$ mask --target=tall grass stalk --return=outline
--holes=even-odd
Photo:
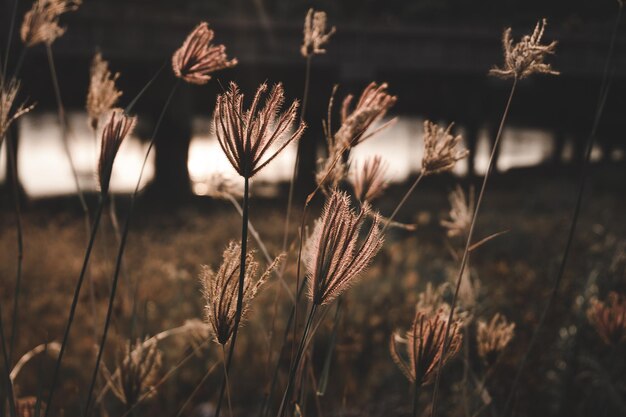
[[[554,281],[548,301],[542,312],[538,322],[533,332],[528,346],[516,371],[512,386],[506,399],[502,415],[506,416],[512,413],[512,401],[520,381],[523,371],[550,310],[556,299],[565,271],[579,218],[591,160],[591,154],[598,129],[610,89],[612,78],[611,68],[613,61],[616,41],[622,17],[623,4],[620,0],[615,21],[613,27],[601,83],[598,100],[592,126],[589,135],[586,140],[584,158],[578,182],[578,191],[566,242],[557,275]]]
[[[52,403],[55,389],[58,382],[58,376],[69,337],[70,330],[74,319],[80,293],[89,263],[89,261],[94,244],[97,232],[100,222],[103,210],[106,204],[106,194],[102,194],[98,206],[96,210],[91,231],[78,281],[76,285],[68,319],[66,325],[59,354],[53,370],[51,386],[49,394],[47,398],[44,417],[48,417],[49,413],[52,408]]]
[[[13,183],[11,184],[13,191],[15,222],[16,220],[17,254],[16,276],[12,316],[12,325],[8,349],[8,365],[12,364],[13,354],[15,345],[15,341],[18,333],[18,322],[19,302],[21,287],[21,283],[23,259],[23,235],[20,199],[19,184],[17,178],[17,166],[12,141],[12,135],[6,135],[6,151],[8,156],[8,160],[12,174]]]
[[[7,42],[2,70],[2,79],[6,80],[7,73],[8,69],[8,63],[10,55],[11,46],[13,38],[13,34],[15,27],[18,5],[18,0],[14,0],[13,5],[7,38]]]
[[[11,417],[16,417],[15,401],[12,383],[10,377],[10,364],[8,358],[3,322],[2,312],[0,307],[0,339],[3,356],[3,360],[4,364],[6,381],[6,395],[8,398],[9,408],[9,412]],[[0,410],[4,416],[5,405],[4,400],[4,395],[0,398],[2,401],[0,404]]]
[[[491,153],[487,170],[484,176],[468,233],[459,271],[457,276],[454,294],[450,307],[450,312],[445,326],[444,339],[444,343],[437,367],[438,367],[434,386],[431,407],[431,417],[436,416],[437,397],[439,389],[442,370],[443,362],[448,345],[448,339],[455,309],[462,280],[464,271],[468,261],[470,249],[476,222],[489,178],[495,164],[497,152],[503,131],[516,89],[518,81],[518,77],[514,77],[508,98],[500,123]]]
[[[241,252],[237,304],[233,332],[230,343],[229,351],[225,366],[225,374],[223,379],[215,414],[215,417],[219,417],[225,391],[227,387],[227,374],[230,369],[240,322],[242,313],[243,303],[245,270],[246,264],[247,243],[248,229],[249,205],[249,178],[246,174],[244,177],[244,188],[242,210]]]
[[[89,388],[86,402],[84,410],[84,416],[88,415],[92,397],[105,345],[112,316],[114,302],[118,285],[122,264],[123,255],[125,250],[130,224],[132,217],[144,172],[149,156],[156,140],[157,134],[166,112],[169,107],[181,80],[177,80],[172,89],[161,111],[154,129],[148,148],[144,157],[138,178],[132,195],[128,214],[121,234],[112,283],[102,337],[99,344],[97,357]]]
[[[394,210],[391,215],[386,221],[382,231],[383,235],[388,228],[392,223],[395,217],[398,213],[407,200],[425,175],[425,171],[423,169],[417,178],[409,189],[405,194]]]

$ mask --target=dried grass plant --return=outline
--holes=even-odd
[[[5,136],[12,124],[16,122],[21,117],[33,109],[34,105],[27,106],[25,103],[16,105],[15,101],[18,95],[20,87],[20,82],[16,80],[12,80],[5,83],[3,82],[0,86],[0,147],[2,144]]]
[[[35,0],[31,9],[25,14],[20,32],[22,40],[27,47],[32,47],[38,44],[44,43],[48,45],[52,44],[56,39],[60,37],[65,33],[66,29],[60,26],[59,21],[61,15],[78,9],[83,0]]]
[[[101,53],[96,53],[93,58],[90,69],[90,81],[86,103],[86,107],[89,118],[89,124],[94,131],[97,131],[100,118],[110,112],[113,107],[114,107],[123,93],[116,88],[116,82],[120,75],[119,73],[112,74],[109,69],[109,63],[103,59]]]
[[[494,365],[502,351],[508,346],[514,335],[515,323],[509,323],[503,315],[497,313],[487,322],[483,320],[478,320],[477,325],[477,348],[479,356],[490,366]]]
[[[237,59],[228,59],[225,45],[212,45],[212,41],[214,37],[214,32],[208,26],[207,22],[201,22],[188,36],[181,47],[175,52],[172,58],[172,67],[175,75],[189,83],[200,85],[206,84],[211,78],[211,74],[219,70],[234,67],[238,63]]]
[[[357,166],[353,172],[352,182],[356,199],[361,203],[370,203],[381,196],[384,192],[388,185],[388,181],[384,178],[389,166],[390,165],[378,155],[366,160],[361,166]]]
[[[322,48],[330,39],[337,29],[334,26],[327,30],[327,16],[325,11],[315,11],[312,7],[307,13],[305,19],[303,35],[304,34],[303,44],[301,48],[301,53],[303,57],[307,58],[312,55],[327,53],[326,50]]]

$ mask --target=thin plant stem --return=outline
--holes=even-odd
[[[418,416],[419,394],[420,385],[418,381],[416,380],[413,384],[413,402],[412,415],[413,417],[417,417]]]
[[[441,373],[443,365],[443,361],[448,345],[448,339],[453,317],[464,272],[469,256],[469,251],[471,244],[478,215],[485,192],[487,183],[496,161],[496,156],[499,145],[507,118],[516,89],[518,81],[516,77],[513,81],[506,105],[501,120],[491,153],[487,170],[484,176],[482,184],[472,218],[456,282],[455,290],[451,304],[447,322],[445,326],[444,341],[441,354],[438,361],[436,378],[433,392],[431,408],[431,417],[436,415],[437,396],[440,384]]]
[[[68,122],[62,98],[55,64],[51,45],[46,44],[46,50],[49,68],[57,105],[58,116],[61,127],[63,147],[69,162],[77,194],[79,198],[82,209],[88,220],[89,217],[89,212],[83,192],[81,188],[77,171],[69,146],[68,129]]]
[[[75,289],[70,311],[61,345],[58,357],[53,371],[50,391],[46,403],[47,404],[44,417],[48,417],[49,413],[52,408],[52,402],[54,393],[58,380],[58,376],[69,337],[69,335],[74,318],[79,299],[81,289],[85,277],[101,218],[103,210],[106,204],[106,193],[102,193],[95,215],[91,229],[91,233],[86,250],[82,267]]]
[[[99,347],[95,365],[90,384],[84,411],[84,417],[88,415],[90,405],[104,349],[112,316],[114,302],[122,265],[123,254],[125,249],[133,211],[147,161],[155,141],[159,129],[165,114],[179,85],[179,81],[176,81],[166,101],[155,126],[150,143],[146,152],[134,190],[131,199],[130,206],[123,229],[117,254],[115,268],[102,337]]]
[[[18,174],[12,141],[12,135],[6,135],[6,149],[8,157],[8,162],[12,171],[12,184],[14,203],[14,211],[16,224],[17,246],[17,259],[15,289],[14,294],[12,318],[12,325],[8,350],[8,364],[11,365],[12,363],[15,342],[18,332],[18,324],[19,300],[21,288],[21,283],[23,259],[23,236],[20,201],[19,183],[17,178]]]
[[[208,370],[181,407],[175,417],[181,417],[184,411],[190,403],[205,382],[212,373],[217,367],[220,363],[216,363]]]
[[[591,154],[599,125],[610,89],[612,75],[610,70],[614,54],[616,40],[620,25],[623,7],[622,2],[618,2],[619,6],[611,37],[603,74],[594,120],[588,137],[586,141],[584,158],[578,182],[578,190],[575,204],[564,250],[557,275],[554,281],[548,301],[542,312],[538,322],[533,332],[528,346],[516,371],[512,386],[506,399],[502,415],[507,416],[515,393],[525,366],[532,350],[538,339],[539,334],[544,324],[550,310],[556,299],[561,282],[564,275],[579,218],[591,160]]]
[[[292,393],[294,380],[304,353],[306,349],[307,342],[315,314],[317,310],[317,304],[312,304],[306,322],[295,359],[292,363],[286,389],[277,415],[279,417],[283,417],[290,397]]]
[[[425,175],[423,169],[417,178],[398,204],[391,215],[386,221],[381,233],[384,234],[384,233],[390,225],[395,217],[398,213],[401,208],[415,189]]]
[[[234,326],[232,337],[226,364],[225,365],[226,373],[230,369],[240,322],[242,314],[245,278],[247,242],[248,233],[249,201],[249,178],[246,174],[244,177],[244,185],[242,223],[241,246],[240,267],[238,293]],[[226,374],[223,379],[215,414],[215,417],[219,417],[225,391],[226,387]]]
[[[226,367],[226,354],[225,345],[221,345],[222,355],[223,361],[222,361],[224,369],[224,374],[226,386],[227,404],[228,402],[229,413],[230,417],[232,417],[233,416],[230,390],[230,385],[228,375],[228,370]]]
[[[5,336],[3,324],[2,312],[0,307],[0,335],[3,357],[5,372],[6,382],[7,386],[6,390],[7,390],[6,394],[8,398],[9,408],[9,412],[11,417],[15,417],[16,415],[15,400],[13,391],[13,387],[10,376],[10,366],[8,358],[5,340]],[[2,413],[4,413],[4,398],[0,398],[2,399],[2,403],[0,403],[0,408],[2,408]]]
[[[14,31],[17,12],[18,4],[18,0],[14,0],[9,28],[6,48],[5,55],[2,72],[2,79],[5,80],[6,78],[8,68],[8,64],[13,36]]]

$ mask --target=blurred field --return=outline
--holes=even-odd
[[[366,277],[348,293],[328,388],[321,404],[323,415],[367,416],[410,415],[411,387],[392,362],[388,348],[391,331],[411,324],[418,294],[429,283],[438,284],[453,279],[458,267],[449,249],[460,243],[448,240],[439,222],[449,211],[447,196],[456,184],[452,178],[426,179],[400,214],[399,220],[418,223],[417,232],[392,231]],[[618,415],[624,404],[624,355],[604,347],[584,316],[589,297],[606,289],[626,289],[626,199],[623,186],[624,166],[613,166],[595,172],[588,191],[562,290],[523,378],[515,404],[519,416],[559,415]],[[498,311],[517,324],[516,334],[486,386],[495,410],[502,406],[514,372],[546,300],[561,257],[576,192],[576,173],[558,176],[530,171],[510,173],[496,178],[490,184],[478,222],[477,239],[505,229],[509,232],[484,245],[471,256],[471,274],[480,284],[474,317],[490,317]],[[217,269],[226,243],[239,237],[241,218],[228,202],[200,198],[180,206],[141,200],[131,230],[106,358],[107,367],[112,370],[127,338],[154,334],[203,315],[198,273],[204,263]],[[60,338],[84,252],[86,234],[82,216],[74,197],[35,201],[28,203],[24,213],[25,253],[17,357],[36,345]],[[101,332],[117,245],[115,233],[107,216],[98,239],[89,272],[93,286],[86,282],[62,375],[65,416],[76,415],[85,391],[84,383],[93,366],[94,323]],[[268,353],[282,335],[288,311],[284,291],[281,296],[272,339],[270,335],[278,283],[274,276],[253,304],[253,311],[242,332],[231,377],[233,403],[241,416],[257,410],[269,380]],[[219,345],[212,343],[159,388],[159,395],[142,405],[142,415],[175,415],[209,367],[222,357]],[[15,271],[15,231],[12,213],[4,198],[0,220],[0,295],[4,318],[10,317]],[[251,220],[273,256],[279,251],[282,238],[285,202],[252,198]],[[462,415],[462,357],[457,357],[444,373],[441,409],[448,415]],[[20,396],[35,395],[41,383],[40,366],[51,367],[53,361],[38,359],[27,365],[17,383]],[[314,371],[320,374],[336,308],[331,308],[314,341]],[[161,376],[192,350],[182,341],[174,338],[162,344],[165,354]],[[215,401],[222,375],[217,371],[209,377],[192,400],[192,405]],[[406,189],[398,185],[391,188],[377,208],[388,215]],[[292,250],[285,279],[294,288],[295,256]],[[481,364],[471,346],[468,357],[472,372],[481,373]],[[116,199],[120,220],[125,218],[127,199],[120,195]],[[104,398],[111,415],[121,405],[110,395]],[[425,416],[432,389],[422,390]],[[295,231],[302,212],[295,210],[291,230]],[[93,322],[91,293],[94,297],[98,322]],[[475,327],[469,326],[467,335],[473,344]]]

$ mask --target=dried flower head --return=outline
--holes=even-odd
[[[546,45],[540,43],[545,30],[546,23],[546,19],[541,19],[536,25],[532,35],[527,35],[523,36],[520,42],[514,45],[511,35],[512,30],[510,27],[505,30],[502,39],[504,54],[504,64],[502,68],[495,67],[490,70],[489,74],[506,79],[511,78],[522,79],[536,73],[540,73],[556,75],[560,73],[552,69],[551,65],[544,62],[546,55],[555,53],[557,42],[554,41]]]
[[[90,83],[87,97],[86,108],[88,113],[90,125],[94,131],[97,130],[100,117],[109,112],[117,102],[122,93],[116,87],[115,82],[119,77],[119,73],[111,74],[108,62],[103,59],[101,53],[96,53],[93,58],[90,70]]]
[[[20,85],[19,81],[11,80],[10,82],[2,84],[0,90],[0,145],[2,144],[5,134],[9,129],[13,122],[15,122],[18,118],[27,113],[35,106],[33,105],[29,106],[19,105],[14,110],[15,100],[18,94]]]
[[[113,165],[115,158],[123,140],[130,134],[136,123],[136,118],[128,115],[121,109],[114,109],[111,113],[110,119],[105,126],[102,133],[101,146],[98,168],[98,173],[101,193],[105,194],[108,193]]]
[[[608,302],[603,302],[596,299],[592,299],[587,313],[588,319],[602,339],[606,344],[616,346],[622,343],[626,342],[626,297],[622,294],[611,291],[608,295]]]
[[[20,33],[22,40],[27,47],[31,47],[41,43],[51,44],[58,38],[64,34],[66,29],[59,25],[59,19],[62,14],[76,10],[81,4],[83,0],[35,0],[31,9],[25,14]]]
[[[212,45],[211,42],[214,37],[214,31],[208,28],[208,23],[202,22],[189,34],[181,47],[173,54],[172,61],[173,70],[176,76],[190,83],[201,85],[206,84],[211,78],[211,74],[216,71],[234,66],[238,63],[237,59],[228,60],[226,53],[226,47],[223,45]]]
[[[468,155],[468,151],[458,149],[458,146],[462,139],[461,135],[453,136],[451,130],[454,124],[450,124],[445,130],[436,124],[426,120],[424,123],[424,153],[422,161],[422,168],[424,175],[430,175],[452,170],[457,162]]]
[[[447,236],[451,238],[454,237],[465,237],[468,235],[474,211],[474,195],[473,190],[471,190],[467,199],[462,188],[457,185],[456,189],[449,194],[450,209],[449,214],[449,220],[442,220],[441,225],[447,229]]]
[[[219,143],[231,164],[240,175],[245,178],[250,178],[266,166],[270,162],[291,142],[299,139],[303,134],[305,127],[305,123],[301,122],[295,131],[288,132],[297,118],[298,101],[294,101],[286,111],[281,113],[281,109],[284,101],[284,91],[281,83],[276,84],[271,90],[263,108],[260,108],[261,97],[268,89],[267,84],[261,84],[257,91],[250,107],[247,111],[243,111],[243,96],[235,83],[231,83],[228,91],[218,96],[214,118],[214,126]],[[275,151],[269,152],[272,146],[276,147]]]
[[[485,360],[489,365],[493,365],[496,361],[499,355],[506,347],[512,339],[514,335],[515,323],[509,323],[503,315],[496,313],[488,323],[482,320],[478,320],[477,327],[477,346],[479,356]]]
[[[213,330],[216,341],[222,345],[226,344],[233,334],[237,310],[236,306],[239,288],[239,282],[241,247],[239,243],[231,242],[223,253],[223,261],[216,274],[209,266],[202,266],[200,278],[206,303],[205,308],[206,318]],[[246,257],[243,296],[243,308],[241,318],[244,319],[252,301],[273,270],[277,267],[283,257],[282,255],[276,258],[263,274],[257,280],[256,276],[260,264],[254,260],[254,252],[247,252]]]
[[[39,401],[39,414],[37,414],[37,398],[33,396],[29,396],[16,399],[15,404],[16,413],[16,417],[34,417],[38,415],[44,415],[46,410],[45,404],[43,401]]]
[[[359,202],[363,203],[372,201],[382,195],[387,187],[388,183],[385,176],[388,166],[379,155],[366,160],[361,167],[358,167],[354,172],[353,184],[356,197]]]
[[[137,340],[135,344],[127,343],[124,356],[118,364],[118,371],[112,377],[107,380],[112,393],[124,404],[128,407],[136,404],[141,400],[151,397],[156,393],[155,386],[162,363],[162,356],[160,350],[158,349],[156,340],[152,339],[148,339],[144,341]]]
[[[440,358],[444,349],[444,341],[448,315],[442,311],[432,313],[417,310],[410,330],[403,336],[398,332],[394,332],[391,337],[390,348],[392,358],[406,377],[413,383],[420,385],[426,385],[433,381]],[[450,325],[449,337],[443,360],[445,365],[461,348],[462,335],[460,331],[461,325],[456,321]],[[399,345],[404,347],[401,355],[398,350]]]
[[[365,220],[369,215],[370,209],[368,204],[364,204],[358,214],[351,209],[349,197],[343,192],[333,191],[326,203],[320,220],[316,225],[311,238],[311,249],[306,255],[305,261],[309,276],[309,297],[315,305],[328,304],[348,289],[365,269],[382,246],[383,238],[379,229],[380,219],[378,215],[373,215],[373,222],[363,240],[359,243],[359,235]]]
[[[354,109],[350,110],[351,104],[354,98],[353,95],[347,95],[343,102],[341,112],[341,126],[335,135],[335,143],[340,147],[348,146],[353,147],[361,143],[376,132],[366,135],[365,134],[371,125],[385,116],[387,112],[397,102],[397,97],[391,95],[387,92],[388,84],[384,83],[378,85],[373,81],[363,91]]]
[[[326,33],[327,14],[323,11],[315,11],[311,8],[306,14],[304,26],[304,37],[303,44],[301,48],[301,53],[305,58],[315,54],[322,54],[327,51],[321,47],[327,43],[336,30],[334,26]]]

